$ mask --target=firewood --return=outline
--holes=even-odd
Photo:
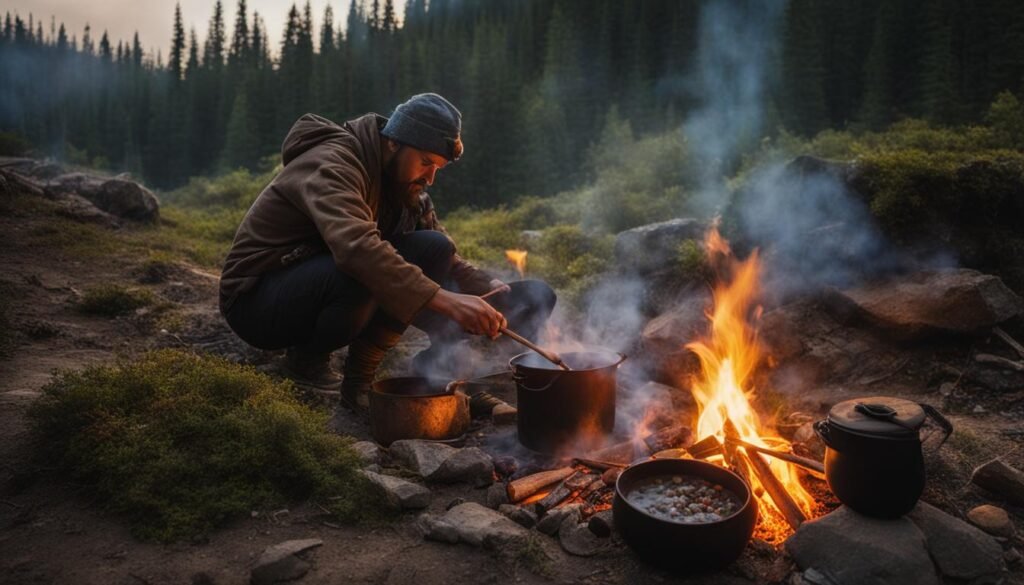
[[[1019,354],[1021,358],[1024,358],[1024,345],[1022,345],[1014,339],[1004,330],[997,326],[993,328],[994,335],[996,335],[1011,347]]]
[[[715,435],[710,435],[686,448],[686,451],[695,459],[705,459],[713,455],[723,454],[722,444]]]
[[[639,457],[643,457],[648,455],[649,451],[646,445],[641,441],[632,441],[632,440],[616,444],[597,451],[590,454],[591,459],[612,463],[627,465]]]
[[[980,363],[989,363],[1018,371],[1024,372],[1024,362],[1019,362],[1007,359],[1002,357],[989,354],[976,354],[974,360]]]
[[[597,459],[582,458],[576,457],[573,461],[595,470],[603,471],[614,468],[623,469],[628,466],[626,464],[596,460]]]
[[[644,438],[644,442],[648,448],[650,453],[655,453],[667,449],[683,447],[687,446],[687,442],[690,438],[691,432],[689,428],[681,425],[675,425],[660,429]]]
[[[510,502],[518,502],[535,494],[544,488],[550,485],[563,480],[574,473],[575,469],[571,467],[567,467],[558,469],[540,472],[514,480],[508,484],[508,493]]]
[[[1000,459],[996,458],[976,468],[972,473],[971,482],[978,486],[1001,496],[1015,505],[1024,505],[1024,472],[1008,465]]]
[[[825,479],[823,463],[815,460],[790,453],[783,452],[770,449],[751,444],[744,441],[727,436],[725,443],[727,451],[731,445],[741,446],[749,451],[758,452],[773,458],[779,459],[798,466],[804,469],[819,479]]]
[[[608,486],[614,486],[619,476],[625,468],[610,468],[602,474],[601,478],[604,484]]]
[[[579,495],[588,487],[601,479],[598,475],[578,471],[568,477],[560,483],[543,498],[534,504],[534,511],[539,515],[543,515],[549,510]]]
[[[737,458],[743,458],[766,491],[791,528],[795,530],[805,521],[806,517],[778,479],[771,470],[769,465],[760,454],[753,452],[748,452],[742,447],[736,450]]]

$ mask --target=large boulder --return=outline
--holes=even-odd
[[[925,536],[919,528],[907,518],[888,520],[870,518],[843,507],[825,516],[805,523],[785,542],[786,549],[803,571],[814,570],[836,585],[858,585],[869,583],[876,585],[938,585],[942,582],[933,565],[926,546]]]
[[[637,227],[616,234],[614,249],[617,265],[627,272],[637,272],[643,274],[654,272],[675,264],[678,258],[680,244],[687,240],[702,240],[708,227],[706,222],[690,218],[679,218],[666,221]]]
[[[81,173],[69,173],[56,177],[47,183],[45,191],[47,196],[53,199],[61,200],[73,195],[77,195],[88,200],[99,209],[119,218],[142,222],[156,222],[159,217],[159,201],[153,193],[136,182],[121,178],[110,179]]]
[[[685,348],[687,344],[707,334],[709,322],[706,313],[712,301],[707,293],[692,295],[684,298],[673,307],[648,322],[642,331],[641,342],[643,350],[641,357],[648,369],[657,379],[672,383],[678,381],[679,376],[699,371],[699,364],[695,354]]]
[[[925,271],[852,289],[837,291],[832,295],[830,305],[838,317],[862,320],[899,339],[915,339],[938,333],[974,333],[982,331],[1024,312],[1024,300],[1008,288],[998,277],[967,269],[955,269],[940,271]]]
[[[988,582],[995,582],[1004,569],[1003,552],[1001,547],[995,539],[981,530],[924,502],[920,502],[906,517],[915,523],[925,536],[927,549],[942,575],[949,578],[966,581],[981,580]]]

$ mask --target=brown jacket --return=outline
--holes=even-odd
[[[293,126],[282,145],[283,169],[254,201],[238,229],[224,265],[220,283],[221,311],[226,311],[237,296],[253,288],[262,274],[301,260],[318,251],[329,250],[338,269],[364,284],[384,311],[407,324],[437,291],[440,286],[424,275],[420,268],[405,261],[384,237],[416,229],[442,230],[428,196],[422,195],[420,209],[395,209],[401,205],[381,199],[383,154],[380,130],[387,119],[371,113],[340,126],[314,114],[305,114]],[[479,293],[486,291],[490,277],[457,256],[452,274],[464,292]],[[381,235],[381,217],[386,218],[388,234]]]

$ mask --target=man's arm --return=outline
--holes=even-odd
[[[461,290],[469,293],[479,295],[484,294],[505,284],[478,268],[463,258],[456,251],[451,271],[452,278],[457,282]],[[441,232],[454,242],[449,234],[439,220],[431,199],[425,191],[420,197],[421,211],[418,227],[422,229],[427,229]]]

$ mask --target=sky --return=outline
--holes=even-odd
[[[44,35],[49,37],[51,16],[56,17],[57,25],[64,22],[69,37],[74,34],[80,41],[86,23],[91,25],[93,38],[97,43],[106,29],[115,48],[119,39],[129,41],[137,30],[143,47],[147,53],[159,49],[165,61],[169,51],[172,32],[175,0],[4,0],[0,5],[0,11],[20,14],[25,21],[31,12],[37,22],[42,19]],[[258,11],[265,22],[275,53],[281,39],[292,0],[247,0],[250,26],[253,10]],[[180,0],[187,38],[189,28],[194,26],[201,45],[205,37],[214,4],[213,0]],[[330,3],[334,12],[336,26],[342,23],[349,9],[350,0],[311,0],[315,30],[319,30],[326,4]],[[229,42],[234,26],[237,0],[224,0],[225,18]],[[394,3],[400,18],[404,6],[404,0],[399,0]],[[299,0],[300,11],[306,0]]]

